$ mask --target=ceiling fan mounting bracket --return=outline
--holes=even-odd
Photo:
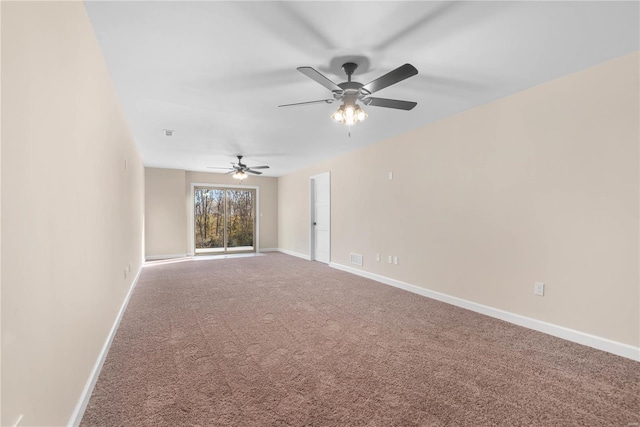
[[[343,72],[344,71],[345,72],[348,78],[348,82],[351,82],[351,77],[357,68],[358,67],[356,63],[351,62],[347,62],[342,65]]]

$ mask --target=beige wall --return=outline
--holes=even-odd
[[[639,274],[639,54],[635,53],[525,91],[332,160],[279,178],[279,247],[303,254],[309,254],[309,175],[331,170],[332,212],[332,262],[349,265],[349,252],[364,254],[364,270],[443,293],[637,347],[640,343]],[[534,281],[546,282],[546,296],[539,297],[533,294]],[[399,256],[399,266],[385,263],[387,255]],[[375,253],[381,253],[383,261],[375,262]],[[387,177],[389,170],[395,174],[391,182]],[[421,114],[419,108],[408,114]]]
[[[2,163],[1,159],[2,145],[2,105],[1,98],[2,100],[2,85],[0,81],[0,191],[1,189]],[[2,320],[2,276],[1,261],[0,263],[0,339],[1,337],[2,323],[1,318]],[[2,389],[1,384],[2,362],[2,353],[0,350],[0,426],[2,423]],[[0,75],[1,77],[2,63],[1,47],[2,45],[2,8],[0,2]],[[2,259],[1,248],[2,247],[1,243],[2,229],[1,225],[2,221],[2,205],[1,190],[0,193],[0,260]]]
[[[195,183],[200,183],[222,185],[238,185],[238,181],[225,174],[208,173],[156,168],[146,168],[146,257],[151,258],[192,253],[191,236],[191,224],[189,220],[191,213],[191,186]],[[244,181],[244,187],[259,187],[259,249],[277,248],[278,244],[278,193],[277,178],[251,176]]]
[[[13,425],[21,413],[25,416],[20,425],[64,425],[68,422],[141,263],[143,251],[144,172],[139,154],[129,132],[91,25],[81,2],[2,2],[2,164],[1,168],[2,220],[2,326],[1,425]],[[123,278],[130,261],[133,271]]]
[[[154,168],[145,168],[145,251],[147,256],[185,256],[187,252],[187,245],[185,237],[185,231],[187,227],[187,218],[184,207],[185,189],[185,170]]]

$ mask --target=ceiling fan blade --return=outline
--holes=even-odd
[[[342,88],[341,88],[335,83],[316,70],[311,67],[298,67],[297,70],[317,82],[331,91],[335,91],[342,92]]]
[[[231,168],[225,167],[206,167],[209,169],[221,169],[228,170]]]
[[[335,101],[334,99],[326,99],[324,100],[320,100],[304,102],[288,104],[279,105],[278,107],[286,107],[291,106],[306,105],[324,103],[329,104]]]
[[[417,104],[416,102],[407,101],[391,99],[370,97],[364,99],[363,102],[365,105],[405,110],[410,110],[414,108]]]
[[[226,172],[226,174],[230,174],[238,172],[234,169],[235,170],[233,170]]]
[[[418,70],[412,65],[407,63],[363,86],[360,90],[366,93],[373,93],[399,82],[412,76],[418,74]]]
[[[254,166],[250,167],[250,169],[267,169],[270,167],[268,166]]]
[[[263,172],[255,171],[254,171],[250,169],[245,169],[245,171],[243,172],[259,175],[263,174],[261,173]]]

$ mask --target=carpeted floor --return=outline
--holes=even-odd
[[[474,426],[493,425],[570,426],[630,426],[640,422],[640,363],[513,325],[304,260],[276,253],[262,257],[182,262],[145,267],[121,323],[84,416],[81,426]]]

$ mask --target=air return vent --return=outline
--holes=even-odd
[[[355,265],[362,266],[363,264],[363,256],[359,254],[351,253],[350,254],[350,263]]]

